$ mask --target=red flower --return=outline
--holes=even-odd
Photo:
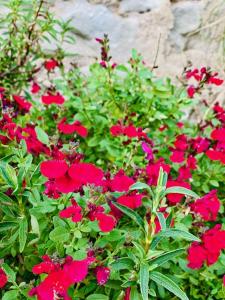
[[[98,285],[105,285],[105,284],[108,280],[110,276],[110,269],[106,267],[101,266],[98,266],[95,268],[95,272]]]
[[[203,264],[206,259],[207,255],[207,253],[203,246],[201,245],[197,242],[193,242],[189,248],[188,251],[188,258],[187,256],[188,262],[188,267],[193,269],[197,269],[201,268]]]
[[[53,70],[58,66],[58,62],[54,59],[50,59],[46,61],[45,60],[44,66],[47,71],[49,71]]]
[[[36,94],[40,91],[41,87],[35,82],[33,82],[31,89],[31,93],[34,94]]]
[[[26,112],[30,112],[29,111],[32,106],[32,104],[24,99],[23,97],[17,95],[13,95],[13,97],[14,101],[18,104],[19,108],[20,109]]]
[[[120,170],[114,177],[111,181],[110,185],[112,190],[112,191],[123,192],[127,192],[129,190],[130,186],[134,184],[134,180],[131,178],[125,175],[124,171],[122,170]]]
[[[183,166],[181,167],[180,167],[178,171],[179,173],[178,179],[181,181],[189,179],[193,176],[192,175],[190,171],[190,168],[188,167]]]
[[[41,258],[44,260],[44,261],[37,265],[36,265],[32,268],[32,272],[35,274],[41,274],[45,273],[48,274],[54,271],[57,271],[60,267],[60,265],[52,261],[49,256],[46,255]]]
[[[168,200],[171,205],[174,205],[180,202],[184,196],[184,195],[177,193],[170,193],[172,194],[168,194],[167,197]],[[189,184],[185,182],[183,182],[172,180],[168,180],[167,184],[167,188],[176,186],[181,187],[183,187],[189,189],[191,188]]]
[[[188,168],[192,169],[193,170],[197,168],[197,162],[196,158],[191,155],[190,155],[187,160],[187,164]]]
[[[71,134],[75,132],[77,132],[80,136],[85,137],[88,135],[88,130],[83,126],[82,125],[79,121],[75,121],[74,123],[70,124],[66,124],[66,118],[63,118],[58,125],[58,128],[61,133],[67,134]]]
[[[130,138],[133,138],[138,136],[138,132],[136,128],[132,125],[128,125],[130,126],[125,127],[123,131],[124,135],[125,135]]]
[[[190,85],[187,89],[187,93],[189,98],[193,98],[196,92],[196,88],[192,85]]]
[[[220,255],[221,250],[225,248],[225,230],[221,230],[221,225],[217,224],[213,228],[208,230],[203,234],[202,239],[202,243],[198,243],[196,242],[192,243],[189,249],[188,250],[188,261],[189,261],[188,265],[189,267],[194,269],[194,268],[198,269],[202,267],[203,263],[206,262],[208,266],[214,264],[218,259]]]
[[[76,222],[80,222],[82,220],[82,216],[81,211],[82,213],[82,208],[79,206],[77,204],[74,199],[71,199],[72,206],[70,206],[61,211],[60,210],[59,216],[62,218],[72,218],[72,221],[76,223]]]
[[[32,289],[29,293],[30,297],[31,296],[37,295],[38,300],[55,300],[57,296],[67,300],[71,300],[67,293],[68,289],[71,285],[81,281],[87,276],[88,270],[88,266],[89,264],[87,259],[80,261],[74,261],[71,257],[67,257],[62,265],[58,264],[57,270],[52,270],[44,280],[36,287]]]
[[[99,213],[97,214],[96,215],[96,219],[98,222],[99,227],[102,232],[109,232],[113,230],[116,225],[116,220],[112,215],[108,215],[103,213]]]
[[[123,205],[132,209],[135,209],[141,206],[142,205],[142,201],[143,195],[137,194],[131,194],[129,195],[123,195],[118,198],[117,201],[119,204]]]
[[[112,136],[118,136],[123,134],[123,128],[122,126],[118,124],[119,125],[114,125],[110,128],[110,132]]]
[[[208,83],[210,84],[214,84],[218,86],[222,85],[223,84],[223,80],[215,77],[213,76],[212,76],[208,79]]]
[[[215,221],[217,217],[220,207],[220,202],[216,194],[216,190],[212,190],[212,191],[203,197],[199,199],[198,199],[193,203],[190,206],[192,210],[193,211],[198,214],[200,214],[202,218],[206,221]]]
[[[198,137],[197,138],[192,140],[194,150],[198,153],[200,153],[205,152],[208,148],[210,144],[208,140],[206,138]]]
[[[219,129],[214,129],[211,133],[211,138],[218,141],[225,142],[225,128],[217,128]]]
[[[81,184],[85,185],[89,184],[100,185],[102,184],[102,182],[104,174],[102,170],[94,165],[90,163],[75,163],[70,167],[69,172],[68,171],[70,177],[74,180],[81,183]]]
[[[63,176],[67,172],[68,168],[68,167],[67,163],[63,160],[52,160],[48,161],[45,161],[41,163],[40,168],[41,174],[46,177],[51,178],[59,178]]]
[[[180,163],[184,161],[185,157],[184,158],[185,152],[181,151],[173,150],[172,153],[171,157],[170,155],[170,160],[175,163]]]
[[[5,272],[1,267],[0,269],[0,288],[3,288],[6,284],[8,280],[7,276]]]
[[[49,92],[47,95],[43,95],[42,98],[42,102],[47,105],[52,104],[56,104],[60,105],[64,103],[65,101],[64,97],[59,93],[59,92],[54,95]]]

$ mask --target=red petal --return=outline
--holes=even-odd
[[[48,161],[45,161],[41,163],[40,168],[41,174],[46,177],[51,178],[57,178],[61,177],[65,174],[68,169],[68,167],[67,163],[63,160],[52,160]]]

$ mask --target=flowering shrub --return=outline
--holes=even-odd
[[[101,300],[166,299],[225,299],[224,281],[225,235],[224,220],[225,126],[225,110],[218,102],[210,106],[206,100],[201,101],[201,92],[210,85],[220,86],[224,81],[208,68],[185,70],[182,81],[184,85],[174,86],[169,79],[159,80],[145,64],[139,54],[134,49],[128,65],[118,65],[111,61],[108,37],[95,39],[101,48],[101,60],[90,67],[90,74],[85,76],[74,66],[64,74],[63,57],[39,55],[41,69],[35,72],[24,65],[26,76],[19,81],[16,73],[2,79],[0,90],[1,107],[0,132],[0,148],[1,152],[0,169],[0,233],[1,237],[0,250],[0,286],[2,299],[36,299],[40,300],[73,299]],[[195,109],[200,102],[204,115],[198,123],[185,117],[185,112]],[[48,85],[37,75],[44,70],[48,73]],[[59,68],[63,70],[56,80],[54,74]],[[35,54],[28,49],[27,60]],[[189,82],[190,78],[196,81],[195,85]],[[19,10],[22,4],[17,0]]]

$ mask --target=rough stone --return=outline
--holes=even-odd
[[[172,6],[172,10],[174,17],[174,30],[179,33],[182,34],[186,34],[195,30],[200,26],[201,22],[201,17],[203,8],[203,4],[202,1],[182,1],[184,2],[179,2],[175,4]]]
[[[165,1],[166,0],[123,0],[120,5],[120,11],[121,13],[138,12],[147,12],[160,7]]]

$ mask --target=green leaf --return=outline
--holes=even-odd
[[[18,226],[18,222],[14,221],[3,221],[5,222],[0,222],[0,232],[7,231]]]
[[[142,218],[133,210],[129,208],[118,203],[112,201],[113,205],[117,208],[122,212],[128,216],[142,228],[140,229],[144,229],[144,222]]]
[[[130,295],[130,299],[135,300],[140,300],[139,294],[136,285],[135,287],[133,286],[132,285]]]
[[[111,266],[113,270],[113,271],[117,271],[126,269],[129,270],[133,268],[134,264],[134,263],[131,259],[127,257],[122,257],[124,258],[120,258],[116,260],[116,261],[111,264]]]
[[[18,290],[10,290],[12,291],[7,291],[4,295],[2,299],[3,300],[12,300],[16,299],[14,300],[18,299]]]
[[[179,287],[175,282],[166,276],[161,273],[153,271],[154,272],[150,272],[150,279],[152,280],[159,285],[160,285],[167,289],[168,290],[180,299],[183,300],[189,300],[189,298],[187,296]]]
[[[182,238],[189,241],[195,241],[200,242],[200,239],[187,231],[179,230],[181,229],[169,228],[171,229],[162,230],[159,234],[158,232],[157,237],[171,237],[175,239],[178,238]]]
[[[16,172],[10,165],[4,162],[0,162],[0,174],[3,178],[7,184],[15,190],[16,189],[18,184]]]
[[[89,295],[86,299],[87,300],[109,300],[108,296],[107,296],[103,294],[91,294],[93,295]]]
[[[20,222],[19,227],[19,252],[22,253],[25,247],[27,238],[28,227],[28,223],[26,218],[24,217],[23,217]]]
[[[59,226],[57,227],[50,232],[49,237],[52,241],[57,242],[65,242],[69,240],[70,235],[68,231],[65,227]]]
[[[176,257],[184,252],[185,248],[181,248],[179,249],[173,250],[158,256],[158,257],[151,259],[149,262],[150,265],[157,265],[157,267],[158,267],[170,260]]]
[[[49,138],[45,131],[41,128],[37,126],[36,128],[35,126],[35,131],[37,135],[38,140],[44,144],[48,145],[49,143]]]
[[[142,298],[144,300],[148,300],[148,294],[149,278],[149,266],[146,264],[141,264],[140,269],[139,277],[140,287]]]
[[[16,274],[11,268],[8,264],[4,263],[3,262],[2,266],[7,276],[8,280],[8,282],[15,283],[16,279]]]
[[[163,230],[165,230],[167,226],[166,224],[166,220],[163,213],[160,212],[156,212],[156,214],[157,216],[162,229]]]
[[[129,189],[132,190],[141,190],[145,189],[150,191],[151,190],[150,186],[144,183],[140,182],[138,182],[134,183],[133,185],[131,185]]]
[[[189,189],[177,186],[172,187],[168,188],[167,188],[165,192],[165,195],[173,193],[183,194],[184,195],[192,197],[195,199],[201,198],[196,194],[196,193]]]

